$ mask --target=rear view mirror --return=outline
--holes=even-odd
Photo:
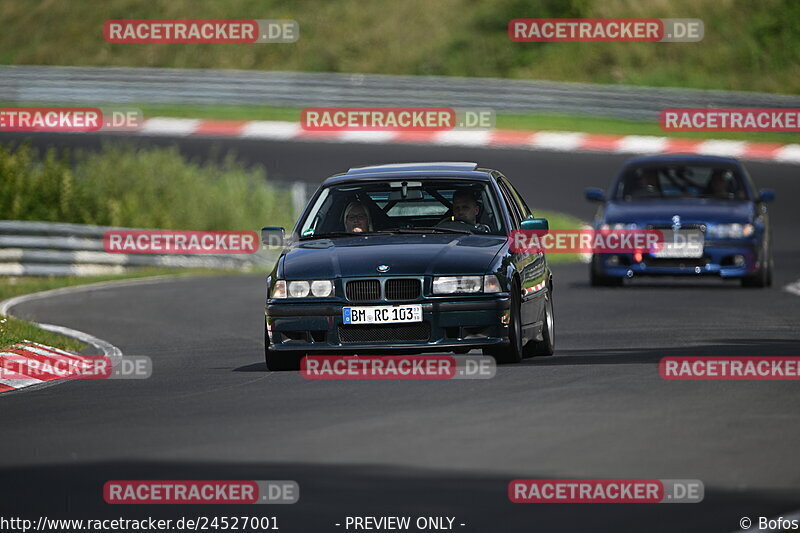
[[[261,231],[261,240],[264,245],[274,247],[281,247],[284,245],[285,237],[285,229],[282,227],[263,227]]]
[[[397,202],[405,200],[423,200],[423,192],[418,189],[406,189],[405,192],[405,196],[403,196],[403,191],[391,191],[388,197],[388,201],[392,201]]]
[[[599,202],[605,201],[605,198],[603,189],[597,188],[585,188],[585,198],[590,201],[594,201]]]
[[[529,218],[521,222],[521,230],[549,230],[549,224],[547,219],[543,218]]]
[[[767,203],[774,201],[775,197],[774,191],[770,189],[761,189],[759,192],[759,196],[761,201]]]

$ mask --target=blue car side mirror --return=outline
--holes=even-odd
[[[549,224],[547,219],[543,218],[529,218],[521,221],[521,230],[549,230]]]
[[[261,237],[262,243],[268,246],[275,246],[280,247],[284,245],[285,235],[285,229],[282,227],[263,227],[261,231]]]
[[[585,196],[587,200],[592,201],[600,202],[605,201],[605,197],[603,189],[597,188],[585,188]]]
[[[775,197],[774,191],[770,189],[761,189],[759,192],[760,201],[767,203],[774,201]]]

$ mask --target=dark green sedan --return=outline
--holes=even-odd
[[[265,344],[266,362],[270,370],[298,370],[303,355],[348,354],[393,354],[443,352],[465,353],[478,348],[501,363],[514,363],[535,355],[552,355],[554,351],[553,277],[543,252],[513,252],[510,237],[513,230],[547,230],[547,220],[536,218],[508,179],[496,170],[478,168],[474,162],[396,164],[358,168],[326,179],[313,196],[289,237],[282,228],[268,227],[261,230],[264,244],[284,247],[267,281]]]

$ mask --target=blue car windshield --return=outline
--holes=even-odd
[[[720,200],[747,200],[748,196],[741,176],[735,167],[721,165],[717,166],[699,165],[672,165],[652,166],[630,167],[618,183],[615,198],[619,200],[630,201],[653,199],[671,199],[704,198]]]
[[[316,198],[311,209],[299,225],[299,233],[301,238],[323,235],[378,232],[411,232],[420,231],[506,235],[505,226],[498,202],[488,182],[472,180],[439,180],[412,178],[340,184],[324,188]]]

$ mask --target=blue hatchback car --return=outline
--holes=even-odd
[[[740,279],[743,286],[764,287],[771,285],[773,265],[771,250],[771,235],[767,204],[775,198],[772,190],[757,190],[745,167],[735,158],[695,155],[665,155],[632,158],[625,163],[608,192],[594,188],[586,189],[586,199],[602,203],[593,222],[594,229],[621,229],[665,230],[671,234],[693,237],[674,240],[671,247],[652,252],[619,254],[593,254],[590,269],[591,286],[622,285],[626,278],[660,275],[677,276],[714,276]]]

